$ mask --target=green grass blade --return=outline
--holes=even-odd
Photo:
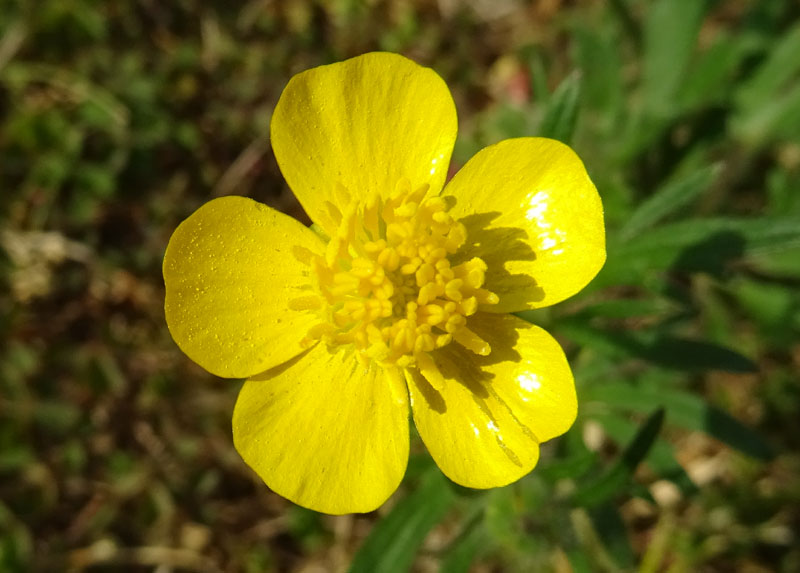
[[[598,507],[622,490],[629,482],[639,464],[645,459],[653,446],[664,421],[664,408],[659,408],[649,416],[626,448],[622,455],[612,467],[599,478],[579,488],[573,498],[575,504],[587,507]]]
[[[715,179],[720,170],[720,165],[713,165],[693,172],[668,183],[660,188],[634,211],[623,228],[619,231],[619,238],[625,240],[635,237],[691,202],[707,189]]]
[[[757,433],[734,418],[729,414],[711,405],[700,397],[678,390],[656,386],[635,386],[624,383],[612,383],[587,387],[583,397],[587,404],[592,401],[605,405],[636,412],[648,412],[655,404],[666,408],[669,423],[693,431],[701,431],[754,458],[767,461],[774,456],[772,449]]]
[[[643,85],[643,103],[647,114],[657,117],[665,117],[675,112],[674,99],[678,92],[693,54],[701,24],[707,8],[705,0],[656,0],[651,6],[644,24]]]
[[[442,555],[439,573],[468,573],[474,560],[486,543],[486,537],[482,522],[483,512],[477,512],[468,521],[460,535],[452,542]]]
[[[562,82],[552,95],[540,126],[539,135],[555,139],[567,144],[571,142],[576,126],[579,109],[579,102],[581,90],[581,76],[577,73],[573,73]]]
[[[800,25],[796,25],[779,39],[762,64],[751,78],[743,83],[736,92],[735,97],[738,107],[748,110],[755,110],[769,105],[775,96],[780,93],[785,86],[796,77],[797,73],[800,69]]]
[[[456,497],[445,477],[437,469],[433,469],[423,477],[418,489],[397,504],[388,515],[376,525],[355,556],[350,569],[350,573],[396,573],[408,571],[413,564],[417,551],[428,533],[444,516],[450,508]]]

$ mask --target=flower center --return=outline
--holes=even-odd
[[[479,355],[489,355],[490,345],[468,328],[468,318],[476,313],[480,304],[497,304],[497,295],[483,288],[486,265],[479,257],[453,266],[450,259],[466,241],[466,227],[449,216],[445,200],[439,197],[426,197],[427,184],[413,191],[409,180],[402,179],[389,199],[374,196],[364,204],[354,206],[344,215],[332,204],[327,204],[329,214],[338,225],[337,233],[329,242],[325,256],[314,256],[311,262],[324,303],[316,297],[303,297],[292,301],[291,306],[298,309],[322,308],[322,321],[309,331],[305,342],[309,344],[320,339],[330,345],[353,344],[361,360],[402,367],[417,366],[435,387],[442,378],[428,353],[454,341]]]

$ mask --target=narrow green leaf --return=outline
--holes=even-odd
[[[800,60],[797,56],[800,52],[800,24],[797,24],[778,40],[764,62],[750,78],[741,83],[735,95],[737,106],[745,110],[753,110],[761,108],[770,103],[796,75],[800,68]]]
[[[611,239],[608,248],[608,259],[604,268],[592,284],[592,288],[599,288],[613,284],[640,284],[642,275],[649,271],[673,269],[688,271],[708,270],[718,272],[729,261],[766,253],[800,249],[800,215],[790,215],[747,219],[717,218],[690,219],[659,226],[628,242]]]
[[[643,233],[657,223],[690,203],[709,187],[720,171],[720,165],[712,165],[671,181],[659,189],[633,212],[625,225],[619,232],[619,239],[627,240]]]
[[[671,444],[664,439],[658,438],[653,446],[647,458],[647,465],[658,475],[673,482],[684,494],[689,495],[697,492],[697,487],[688,475],[682,465],[677,461]],[[637,430],[637,426],[624,414],[616,412],[592,413],[590,417],[600,422],[605,432],[613,439],[619,443],[631,441]]]
[[[591,573],[596,570],[596,564],[594,564],[588,555],[580,549],[574,549],[566,552],[567,557],[574,573]]]
[[[800,174],[796,171],[790,171],[778,164],[770,169],[767,175],[766,185],[767,203],[766,209],[769,214],[778,215],[790,213],[800,213],[800,194],[796,192],[800,185]]]
[[[758,366],[753,361],[733,350],[719,345],[701,340],[694,340],[669,336],[660,336],[653,343],[642,346],[642,355],[651,362],[665,368],[696,372],[716,370],[738,373],[750,373],[758,371]]]
[[[539,135],[555,139],[568,144],[571,142],[574,132],[577,120],[581,87],[581,79],[579,73],[573,73],[562,81],[551,97],[539,128]]]
[[[637,299],[618,299],[600,300],[595,303],[580,310],[573,316],[585,316],[591,318],[596,317],[614,319],[620,319],[638,317],[654,317],[663,315],[675,309],[675,305],[664,299],[652,296],[647,298]],[[520,317],[525,318],[524,313],[518,313]]]
[[[665,118],[676,111],[674,98],[678,92],[693,54],[701,24],[708,5],[704,0],[655,0],[648,11],[644,25],[643,86],[644,105],[648,115]]]
[[[587,449],[583,449],[567,457],[550,460],[546,465],[542,465],[537,471],[541,477],[548,480],[553,483],[560,479],[574,479],[583,475],[590,471],[594,466],[597,459],[597,454]]]
[[[588,507],[597,507],[614,496],[623,488],[627,486],[637,467],[647,456],[656,439],[664,421],[664,408],[659,408],[648,417],[619,459],[606,473],[599,478],[579,488],[573,498],[576,504]]]
[[[473,516],[468,520],[462,531],[443,553],[440,564],[439,573],[468,573],[474,560],[486,543],[486,537],[482,522],[482,512],[475,512]]]
[[[589,514],[600,539],[609,555],[622,570],[633,570],[635,563],[635,556],[629,540],[626,526],[617,508],[613,503],[604,503],[596,507],[589,509]]]
[[[396,573],[408,571],[412,566],[418,549],[431,529],[443,518],[456,498],[446,479],[436,468],[423,477],[418,489],[397,504],[386,517],[377,523],[355,556],[350,569],[350,573]]]
[[[726,35],[723,31],[710,47],[701,54],[691,66],[679,94],[678,107],[684,110],[696,109],[709,106],[722,101],[727,101],[731,96],[730,92],[731,80],[744,59],[760,47],[761,41],[757,37],[739,33]]]
[[[716,370],[738,373],[748,373],[755,372],[759,369],[753,361],[733,350],[704,340],[695,340],[664,334],[649,332],[628,332],[613,330],[606,330],[590,327],[579,319],[564,319],[558,323],[555,329],[559,333],[580,344],[612,356],[642,359],[668,370],[691,372],[700,372]]]
[[[624,97],[618,39],[608,34],[606,28],[588,28],[578,28],[575,32],[575,58],[579,64],[582,75],[582,87],[581,100],[584,105],[599,112],[600,117],[607,121],[606,128],[611,128],[623,106]]]
[[[739,451],[757,459],[768,460],[773,457],[772,449],[757,433],[717,407],[711,405],[701,398],[686,392],[657,385],[634,386],[626,383],[611,383],[586,387],[583,391],[583,397],[586,403],[595,402],[629,411],[640,412],[647,412],[657,405],[666,408],[669,423],[693,431],[702,431]]]
[[[781,93],[774,94],[772,98],[760,106],[752,108],[733,117],[731,121],[731,130],[735,136],[751,146],[759,146],[773,139],[786,139],[796,141],[800,139],[798,132],[800,128],[800,83],[795,83],[792,87]]]
[[[792,344],[792,327],[791,320],[786,320],[794,315],[800,316],[800,309],[798,309],[798,302],[797,290],[786,288],[786,285],[766,283],[762,281],[742,279],[734,282],[730,287],[729,291],[749,314],[756,323],[762,326],[766,335],[775,338],[777,343],[781,339],[786,340],[788,344]]]
[[[797,76],[800,71],[800,60],[797,56],[800,51],[800,25],[796,24],[786,33],[780,37],[756,72],[748,79],[741,83],[734,97],[736,111],[731,120],[731,130],[736,137],[754,146],[761,145],[774,138],[784,138],[797,140],[800,127],[800,85],[797,81]]]
[[[642,32],[636,18],[634,16],[627,0],[609,0],[610,10],[620,22],[625,33],[636,47],[639,48],[642,42]]]

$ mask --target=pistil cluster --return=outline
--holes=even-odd
[[[327,205],[330,216],[338,225],[337,233],[330,241],[324,257],[315,255],[311,261],[320,296],[306,296],[292,301],[292,308],[320,311],[321,321],[308,332],[306,340],[309,344],[321,340],[331,345],[353,344],[361,360],[402,367],[416,366],[434,387],[440,388],[444,381],[429,353],[454,341],[479,355],[489,355],[490,345],[469,329],[467,319],[477,312],[479,305],[497,304],[498,296],[483,288],[486,264],[478,257],[452,267],[450,259],[466,241],[466,228],[448,214],[445,200],[439,197],[426,197],[427,185],[413,190],[408,180],[401,180],[390,198],[382,199],[376,195],[364,204],[355,204],[344,214],[332,204]]]

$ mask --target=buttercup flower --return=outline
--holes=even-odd
[[[606,259],[601,201],[579,158],[566,145],[543,138],[510,139],[481,150],[444,186],[457,129],[455,103],[438,74],[396,54],[371,53],[339,63],[312,69],[294,76],[279,99],[271,123],[272,147],[284,177],[315,224],[312,229],[264,205],[242,197],[218,198],[201,207],[177,228],[168,245],[164,262],[166,320],[175,342],[193,360],[215,375],[246,379],[233,413],[233,442],[245,461],[274,491],[300,505],[331,514],[373,511],[400,485],[409,453],[409,411],[432,457],[450,480],[473,489],[507,485],[528,473],[537,463],[540,443],[564,433],[575,420],[577,404],[572,374],[559,344],[543,330],[509,313],[552,305],[578,292],[596,275]]]

